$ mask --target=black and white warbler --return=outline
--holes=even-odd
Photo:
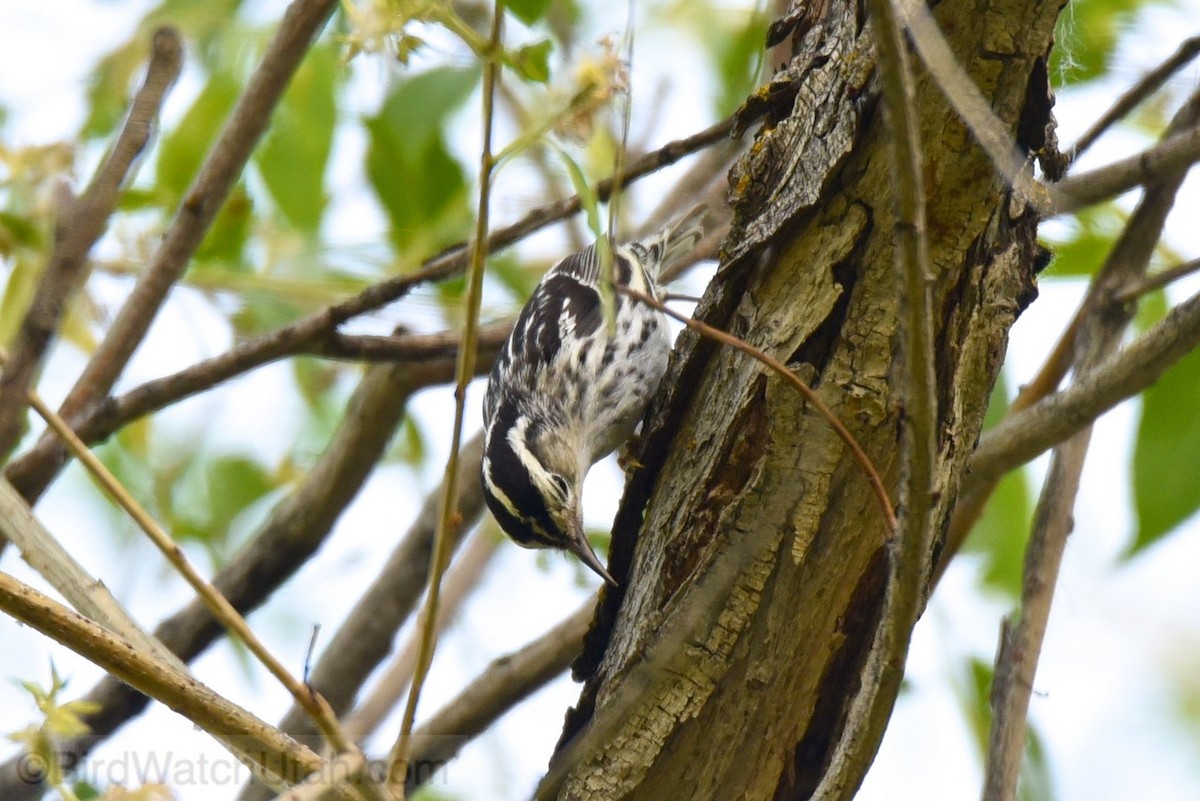
[[[484,448],[481,473],[485,500],[505,532],[521,546],[566,549],[612,585],[616,583],[587,542],[582,523],[582,487],[590,467],[630,438],[665,370],[671,345],[665,314],[616,292],[613,336],[604,319],[600,291],[600,261],[595,244],[558,262],[542,279],[519,316],[490,373],[484,405]],[[613,278],[617,284],[655,297],[659,272],[688,253],[702,237],[704,208],[699,206],[652,237],[613,248]]]

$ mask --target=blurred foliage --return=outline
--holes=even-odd
[[[1144,393],[1134,453],[1133,468],[1136,510],[1139,526],[1129,553],[1136,553],[1157,542],[1200,508],[1200,402],[1200,351],[1193,351],[1172,368],[1163,378]]]
[[[1055,40],[1056,44],[1050,58],[1050,75],[1057,86],[1068,86],[1097,80],[1110,72],[1120,37],[1131,29],[1136,16],[1157,3],[1168,4],[1171,0],[1074,0],[1066,6],[1057,23]]]
[[[20,744],[29,756],[27,767],[34,764],[44,773],[46,782],[49,786],[63,790],[65,778],[64,771],[59,759],[57,741],[61,738],[87,734],[91,730],[82,720],[83,716],[94,713],[100,709],[99,704],[84,700],[63,701],[60,696],[67,687],[67,682],[59,676],[52,662],[50,687],[46,688],[32,681],[19,681],[20,686],[32,697],[42,721],[6,735],[8,741]]]
[[[272,117],[268,132],[195,256],[184,282],[222,320],[230,342],[276,329],[391,274],[406,272],[471,233],[478,152],[477,107],[486,6],[362,0],[348,3],[305,60]],[[109,281],[108,295],[84,298],[70,309],[63,330],[65,342],[85,355],[113,313],[111,283],[126,285],[140,272],[194,180],[275,28],[269,13],[240,0],[163,0],[91,70],[78,141],[31,145],[0,141],[0,346],[10,344],[51,252],[59,183],[78,186],[117,132],[144,68],[150,32],[163,22],[179,27],[187,45],[186,71],[141,172],[126,188],[97,268]],[[605,207],[594,194],[595,183],[610,173],[619,149],[624,85],[633,83],[635,98],[659,98],[660,88],[639,82],[637,59],[629,76],[620,35],[625,9],[563,0],[509,0],[511,19],[501,60],[506,69],[497,135],[502,165],[538,189],[499,205],[498,221],[536,205],[541,193],[582,193],[591,234],[605,230]],[[299,419],[281,419],[289,434],[283,452],[269,455],[222,435],[222,419],[181,424],[165,415],[134,422],[97,449],[104,463],[175,537],[200,546],[221,565],[278,498],[306,473],[341,422],[361,365],[298,356],[286,370]],[[1200,356],[1193,354],[1146,394],[1135,445],[1133,479],[1139,526],[1130,554],[1163,540],[1200,507]],[[671,0],[636,10],[642,20],[713,82],[702,100],[688,100],[711,120],[735,109],[761,78],[766,28],[774,7],[761,2],[735,6],[713,0]],[[1061,17],[1051,73],[1060,89],[1109,76],[1118,44],[1140,14],[1163,0],[1075,0]],[[982,589],[1016,599],[1034,500],[1025,470],[1005,476],[966,545],[983,558]],[[1119,202],[1084,210],[1047,241],[1056,258],[1041,280],[1090,278],[1104,261],[1129,214]],[[514,312],[553,260],[541,244],[498,253],[489,258],[487,313],[495,319]],[[373,331],[457,326],[464,281],[454,278],[424,292],[425,310],[412,300],[355,322]],[[386,459],[419,469],[426,465],[440,431],[407,417],[386,452]],[[975,659],[960,693],[965,716],[985,748],[991,665]],[[17,734],[34,749],[45,732],[67,728],[83,708],[57,701],[63,684],[55,674],[48,690],[26,685],[44,710],[45,726]],[[1052,798],[1046,755],[1035,731],[1022,777],[1022,798]],[[1165,92],[1142,106],[1127,124],[1156,135],[1172,110]],[[1166,314],[1166,296],[1156,291],[1138,306],[1142,329]],[[987,426],[1007,412],[1006,375],[994,389]],[[642,149],[657,143],[654,120],[630,138]],[[132,523],[109,505],[110,531],[133,533]],[[551,169],[523,156],[535,147],[554,152]],[[588,534],[599,552],[608,549],[608,533]],[[592,587],[593,575],[573,561],[580,584]],[[539,564],[560,564],[566,557],[542,552]],[[1162,248],[1157,261],[1170,265],[1180,258]],[[80,798],[101,791],[80,786]]]

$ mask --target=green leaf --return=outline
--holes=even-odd
[[[1124,228],[1127,220],[1127,214],[1111,202],[1084,210],[1074,217],[1070,234],[1063,240],[1049,240],[1047,244],[1055,255],[1045,274],[1048,277],[1089,277],[1095,274],[1107,257],[1117,237]]]
[[[229,270],[231,265],[240,265],[243,261],[243,249],[249,237],[253,221],[253,203],[244,186],[240,184],[234,188],[218,213],[196,253],[196,260],[200,262],[209,261],[221,262],[222,269]]]
[[[1050,61],[1050,75],[1056,86],[1072,85],[1094,80],[1108,73],[1119,35],[1129,29],[1135,14],[1153,4],[1137,0],[1074,0],[1067,11],[1059,16],[1056,26],[1055,42]]]
[[[0,304],[0,346],[9,346],[14,340],[34,294],[43,271],[42,262],[35,256],[19,256],[11,261],[11,268]]]
[[[373,137],[381,137],[389,149],[408,162],[418,159],[426,152],[431,144],[442,141],[444,125],[449,116],[469,98],[480,77],[479,67],[439,67],[417,74],[398,82],[384,102],[378,115],[367,120]]]
[[[251,457],[241,454],[222,454],[214,456],[199,453],[183,462],[183,468],[170,480],[169,495],[161,505],[171,513],[171,528],[177,540],[198,542],[206,546],[216,562],[221,563],[222,546],[230,541],[230,531],[237,518],[249,507],[276,488],[276,481],[265,468]]]
[[[549,0],[506,0],[504,7],[526,25],[531,26],[544,16],[549,6]]]
[[[1194,350],[1169,370],[1158,382],[1144,393],[1133,463],[1135,506],[1139,523],[1137,535],[1128,555],[1132,556],[1158,541],[1200,508],[1200,414],[1200,350]]]
[[[448,151],[443,132],[449,117],[470,95],[479,77],[478,68],[437,68],[400,82],[385,101],[379,113],[366,121],[369,137],[367,160],[368,177],[390,220],[393,244],[402,251],[426,253],[451,243],[465,234],[470,221],[464,170]]]
[[[550,77],[549,58],[553,48],[552,40],[546,39],[535,44],[522,46],[511,56],[511,63],[516,72],[525,80],[540,83],[547,83]]]
[[[10,256],[18,247],[35,248],[40,248],[46,240],[41,228],[27,217],[9,212],[0,211],[0,256]]]
[[[175,129],[162,140],[156,165],[156,181],[158,186],[167,192],[173,206],[181,199],[194,178],[218,131],[228,116],[242,88],[229,74],[219,73],[213,75]]]
[[[335,90],[342,71],[335,43],[330,39],[312,50],[298,71],[274,115],[269,133],[255,157],[255,163],[273,200],[290,223],[305,232],[316,233],[328,199],[324,187],[324,177],[330,152],[336,120]]]
[[[719,89],[715,101],[717,115],[722,117],[731,113],[742,105],[746,98],[755,88],[763,59],[768,19],[766,14],[756,11],[742,28],[732,36],[722,29],[705,37],[710,44],[710,53],[715,51],[719,82]]]
[[[1022,469],[1010,473],[1001,480],[963,546],[968,550],[985,555],[984,583],[1011,598],[1019,597],[1025,548],[1028,540],[1033,510],[1033,500]],[[993,390],[985,421],[985,429],[993,426],[1004,417],[1008,409],[1005,378],[1002,372]]]

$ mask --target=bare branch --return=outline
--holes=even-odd
[[[315,343],[308,350],[310,354],[331,358],[361,361],[419,361],[454,357],[462,341],[457,332],[446,331],[434,334],[399,334],[388,337],[344,334],[335,332]],[[514,320],[510,318],[479,327],[477,338],[477,360],[489,365],[510,333]]]
[[[1119,291],[1114,297],[1114,301],[1118,303],[1126,303],[1131,302],[1154,290],[1165,287],[1171,283],[1194,273],[1200,270],[1200,259],[1194,259],[1189,261],[1146,276],[1140,281]]]
[[[1164,85],[1169,78],[1188,64],[1200,53],[1200,36],[1193,36],[1183,41],[1174,53],[1119,96],[1112,106],[1094,122],[1068,151],[1072,160],[1076,159],[1116,122],[1123,118],[1137,106]]]
[[[413,735],[412,764],[422,767],[415,778],[428,778],[428,767],[443,764],[453,758],[466,743],[483,731],[502,715],[565,670],[581,649],[583,637],[592,618],[596,601],[594,597],[542,636],[517,651],[494,661],[452,701],[436,713]]]
[[[141,529],[197,594],[211,614],[232,634],[237,637],[258,660],[292,695],[319,727],[322,733],[337,752],[353,752],[358,748],[347,738],[328,703],[321,696],[291,674],[279,659],[275,657],[228,600],[191,564],[178,544],[129,493],[123,485],[71,430],[66,423],[35,395],[31,394],[31,405],[92,476]]]
[[[463,342],[458,351],[454,412],[449,453],[444,471],[442,501],[430,564],[425,605],[417,621],[420,637],[413,677],[404,709],[399,734],[390,753],[386,782],[387,790],[404,798],[403,787],[408,774],[412,729],[421,692],[432,662],[437,637],[441,581],[462,526],[462,519],[457,510],[457,490],[461,476],[461,450],[467,387],[475,372],[477,337],[486,259],[492,184],[497,163],[493,153],[495,88],[501,76],[502,65],[499,57],[503,44],[504,5],[502,0],[494,0],[486,58],[483,64],[481,121],[482,139],[478,176],[479,186],[475,232],[472,242],[465,306]]]
[[[932,534],[933,488],[937,448],[937,416],[929,264],[919,124],[915,110],[914,84],[899,11],[892,0],[868,0],[867,5],[876,52],[892,155],[895,217],[892,236],[900,314],[898,324],[902,366],[898,396],[903,404],[901,440],[903,459],[899,522],[888,538],[889,574],[882,611],[865,664],[860,685],[819,785],[813,792],[813,799],[847,799],[857,789],[857,766],[868,762],[880,743],[898,693],[912,632],[924,603]]]
[[[360,742],[370,736],[396,705],[410,685],[416,664],[419,639],[414,636],[408,640],[389,665],[384,668],[380,677],[367,696],[346,720],[347,729]],[[480,579],[496,552],[501,540],[496,531],[481,526],[447,571],[443,596],[436,623],[439,635],[457,614],[466,598],[478,587]]]
[[[983,792],[984,801],[1007,801],[1015,797],[1018,774],[1024,751],[1028,706],[1066,540],[1073,526],[1073,510],[1092,429],[1089,424],[1055,451],[1040,499],[1025,560],[1019,617],[1007,619],[1002,629],[992,693],[993,714]],[[1110,300],[1117,291],[1141,280],[1187,170],[1182,167],[1148,188],[1098,275],[1097,300],[1089,310],[1078,335],[1076,349],[1079,375],[1088,375],[1116,348],[1133,311]],[[1170,124],[1169,133],[1195,125],[1200,115],[1200,92],[1194,93]]]
[[[1007,472],[1028,462],[1052,446],[1065,440],[1123,401],[1136,395],[1155,383],[1169,368],[1200,345],[1200,296],[1194,296],[1176,307],[1161,321],[1121,352],[1115,354],[1067,388],[1006,419],[982,436],[962,485],[963,496],[970,496],[997,480]]]
[[[1095,170],[1071,176],[1058,183],[1058,202],[1048,210],[1047,216],[1068,214],[1119,195],[1134,188],[1164,180],[1171,174],[1181,169],[1185,169],[1200,159],[1200,127],[1191,126],[1152,148]]]
[[[243,615],[258,607],[322,545],[342,510],[350,503],[383,453],[414,389],[423,386],[424,372],[437,369],[448,375],[454,366],[447,361],[410,365],[380,365],[369,369],[348,404],[342,423],[319,460],[288,496],[277,504],[256,536],[214,577],[213,584]],[[85,737],[71,739],[63,744],[63,751],[79,759],[145,707],[146,698],[110,676],[95,685],[85,698],[100,704],[103,709],[85,719],[93,731]],[[153,634],[185,662],[195,658],[224,632],[201,603],[195,600],[161,623]],[[0,798],[15,801],[37,797],[41,789],[21,779],[19,756],[0,767]]]
[[[85,279],[88,253],[103,233],[120,197],[120,189],[150,138],[157,116],[168,91],[178,77],[182,62],[182,43],[175,28],[163,27],[154,32],[146,76],[131,105],[128,117],[109,154],[100,165],[84,193],[62,211],[53,251],[20,327],[0,379],[0,461],[16,445],[21,433],[21,416],[25,395],[57,329],[68,303]]]
[[[32,567],[78,611],[154,655],[162,662],[160,669],[164,671],[175,670],[186,673],[186,666],[157,640],[144,631],[111,593],[105,584],[94,577],[41,525],[25,502],[7,481],[0,480],[0,532],[16,545],[25,561]]]
[[[7,574],[0,572],[0,608],[10,615],[79,654],[137,690],[161,701],[222,742],[234,741],[240,744],[239,753],[252,757],[267,775],[288,778],[318,770],[323,763],[316,754],[189,676],[162,670],[160,662],[142,652],[135,644],[66,608]],[[33,786],[32,777],[25,776],[23,784]]]
[[[309,683],[325,697],[337,714],[342,715],[350,708],[360,688],[390,652],[395,635],[416,607],[427,579],[443,486],[439,485],[426,499],[419,514],[395,548],[377,577],[363,594],[323,651],[309,677]],[[468,530],[483,513],[484,504],[480,482],[467,480],[459,488],[458,507],[463,518],[462,532]],[[279,728],[301,739],[316,733],[310,721],[299,706],[293,706],[280,721]],[[478,473],[482,452],[482,436],[476,436],[463,447],[464,470],[472,474]],[[261,798],[261,789],[250,785],[242,790],[242,799]],[[348,721],[347,728],[352,734],[361,731],[361,725]]]
[[[93,443],[110,435],[124,424],[264,364],[301,352],[348,320],[405,296],[415,286],[460,274],[465,267],[468,250],[463,242],[427,260],[417,272],[384,280],[362,291],[359,295],[309,315],[274,332],[239,345],[228,352],[137,388],[116,399],[109,398],[84,410],[80,416],[65,415],[83,441]],[[31,504],[37,500],[65,462],[66,455],[56,439],[44,438],[35,448],[11,464],[4,474]],[[732,116],[686,138],[674,140],[632,162],[621,179],[626,185],[728,136],[732,128]],[[578,195],[537,209],[518,222],[489,234],[487,250],[491,254],[539,230],[581,210]],[[602,200],[612,191],[612,178],[597,184],[597,194]]]
[[[270,122],[271,113],[318,32],[337,5],[336,0],[296,0],[288,8],[276,34],[204,162],[143,275],[138,280],[104,338],[58,412],[69,420],[92,402],[108,394],[141,341],[174,283],[179,279],[241,173],[254,148]]]

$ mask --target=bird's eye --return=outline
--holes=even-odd
[[[557,474],[551,474],[551,478],[555,485],[561,498],[565,499],[567,495],[569,487],[568,483],[565,478]]]

